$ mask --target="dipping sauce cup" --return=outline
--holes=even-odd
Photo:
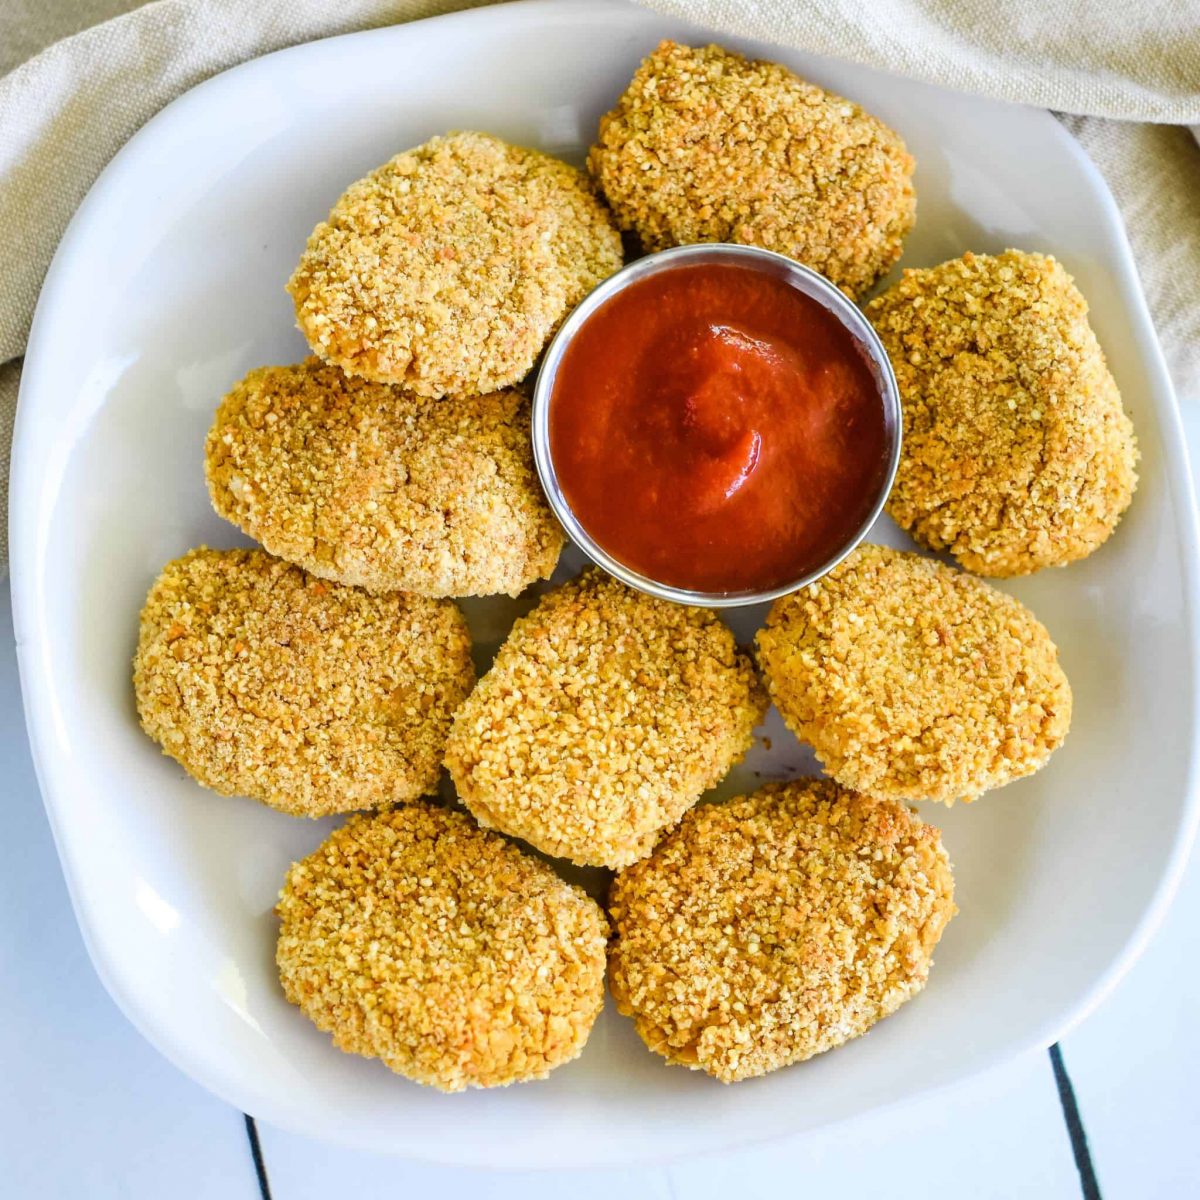
[[[896,473],[901,443],[901,409],[890,362],[872,327],[855,305],[826,278],[777,253],[729,243],[677,247],[635,261],[601,284],[569,315],[545,353],[534,389],[532,423],[536,466],[551,507],[571,538],[601,567],[636,589],[683,604],[728,607],[770,600],[801,588],[830,570],[858,544],[881,512]]]

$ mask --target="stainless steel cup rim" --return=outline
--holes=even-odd
[[[742,606],[774,600],[815,582],[845,558],[861,542],[882,511],[893,484],[900,457],[902,430],[900,398],[892,367],[879,337],[858,307],[827,278],[783,255],[755,247],[726,243],[702,243],[672,248],[637,259],[598,285],[566,318],[545,352],[537,373],[532,402],[532,443],[536,468],[551,508],[572,541],[596,564],[619,580],[645,593],[686,605],[722,608]],[[880,491],[866,518],[841,548],[820,566],[800,578],[770,589],[710,592],[675,587],[650,578],[619,561],[594,540],[576,516],[560,487],[550,450],[549,411],[557,372],[570,342],[590,317],[612,297],[639,280],[680,267],[720,263],[746,266],[785,281],[832,313],[864,349],[883,401],[890,454]]]

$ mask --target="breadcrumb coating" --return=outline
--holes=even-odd
[[[197,549],[167,565],[151,588],[143,612],[133,672],[138,711],[144,730],[200,783],[224,795],[245,795],[293,815],[314,817],[408,800],[435,790],[451,714],[473,686],[470,633],[454,604],[401,594],[378,596],[321,580],[258,550]]]
[[[915,217],[914,162],[898,134],[853,103],[802,80],[780,64],[750,60],[716,46],[695,49],[665,40],[640,66],[615,108],[604,117],[588,162],[621,228],[634,231],[648,251],[697,242],[740,242],[785,254],[823,273],[854,298],[863,293],[896,262]]]
[[[1052,257],[1009,250],[997,257],[969,254],[931,269],[905,271],[902,280],[865,308],[891,358],[902,399],[904,427],[902,455],[888,510],[897,522],[928,548],[949,551],[966,569],[994,577],[1016,576],[1085,557],[1109,537],[1131,500],[1136,484],[1136,440],[1115,382],[1087,318],[1088,306],[1067,272]]]
[[[343,1051],[379,1059],[393,1072],[449,1093],[544,1078],[552,1069],[578,1057],[602,1005],[608,923],[600,907],[579,888],[560,880],[550,867],[456,812],[420,802],[404,808],[351,819],[312,855],[290,868],[276,910],[281,922],[276,957],[285,994]]]
[[[314,358],[294,366],[266,367],[253,371],[222,400],[206,444],[206,474],[214,509],[272,552],[320,577],[378,592],[400,590],[436,597],[518,593],[532,582],[551,576],[565,539],[541,492],[531,456],[529,399],[515,389],[447,403],[420,398],[395,387],[354,379]]]
[[[702,1070],[727,1083],[755,1077],[814,1056],[860,1035],[918,993],[927,981],[935,945],[955,911],[952,873],[938,832],[897,801],[864,797],[823,779],[768,785],[750,796],[695,808],[647,859],[620,873],[612,886],[609,909],[616,933],[610,947],[610,987],[617,1004],[650,1048],[674,1064]]]
[[[349,188],[312,235],[287,288],[295,303],[298,324],[315,353],[355,376],[404,386],[422,396],[479,395],[512,385],[526,376],[559,323],[588,291],[623,264],[620,237],[583,173],[553,158],[482,133],[466,132],[437,138],[397,156]]]
[[[748,659],[738,652],[731,633],[710,610],[685,607],[644,595],[593,569],[546,595],[532,612],[518,620],[494,663],[456,715],[447,746],[446,763],[462,800],[483,824],[524,839],[542,851],[584,865],[622,867],[648,854],[660,833],[671,826],[744,755],[767,703]]]
[[[1065,738],[1071,721],[1072,695],[1055,646],[1044,626],[1018,600],[963,572],[915,554],[864,544],[820,581],[776,602],[757,640],[759,659],[771,695],[787,724],[800,739],[810,742],[829,774],[844,786],[885,799],[965,801],[1039,770]]]

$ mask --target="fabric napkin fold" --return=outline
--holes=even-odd
[[[1200,121],[1200,6],[1190,0],[1134,0],[1125,4],[1091,0],[873,0],[643,0],[650,8],[715,29],[793,46],[953,89],[1062,112],[1130,120],[1188,124]]]
[[[1200,397],[1200,310],[1192,282],[1200,277],[1200,149],[1183,124],[1200,124],[1200,2],[1151,0],[1117,6],[1089,0],[1017,0],[1006,6],[991,0],[758,0],[640,0],[651,8],[720,31],[788,45],[973,93],[1078,114],[1064,119],[1105,174],[1123,212],[1155,320],[1181,396]],[[177,0],[56,0],[7,0],[0,22],[0,147],[0,249],[6,274],[0,316],[0,515],[6,528],[9,454],[22,355],[42,278],[68,220],[103,166],[144,122],[178,94],[225,68],[282,46],[476,6],[488,0]],[[7,568],[7,537],[0,546],[0,573]]]

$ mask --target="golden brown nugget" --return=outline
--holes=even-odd
[[[589,290],[622,265],[621,240],[583,173],[558,160],[481,133],[464,132],[437,138],[397,156],[350,187],[313,233],[289,284],[300,328],[315,353],[352,374],[378,382],[399,384],[423,396],[480,395],[514,384],[526,376],[559,323]]]
[[[648,251],[697,242],[735,242],[773,249],[823,273],[852,297],[861,295],[896,262],[915,217],[914,162],[897,133],[850,101],[806,82],[779,64],[749,60],[716,46],[692,48],[665,41],[642,63],[614,109],[604,117],[588,162],[622,229],[634,231]]]
[[[901,394],[904,426],[902,455],[887,509],[897,522],[930,549],[950,551],[966,569],[996,577],[1019,575],[1086,557],[1110,536],[1134,494],[1137,451],[1132,425],[1087,317],[1087,304],[1069,275],[1054,258],[1010,250],[996,257],[970,254],[927,270],[906,270],[901,281],[866,307],[891,359]]]
[[[560,880],[550,867],[459,813],[421,802],[397,810],[353,818],[309,857],[290,868],[276,910],[281,922],[276,957],[285,993],[342,1051],[380,1059],[391,1071],[448,1093],[538,1079],[579,1055],[602,1005],[607,923],[601,908],[579,888]]]
[[[494,663],[455,716],[445,758],[460,797],[482,824],[525,839],[543,852],[586,865],[622,867],[649,853],[656,839],[744,756],[766,705],[750,661],[737,651],[732,634],[709,609],[688,608],[644,595],[593,569],[546,595],[532,612],[517,622]]]
[[[320,580],[261,551],[200,548],[167,565],[151,589],[143,611],[133,674],[138,710],[144,730],[202,784],[222,794],[248,796],[289,814],[314,817],[408,800],[435,790],[451,714],[470,689],[474,678],[469,631],[455,605],[397,593],[380,596]]]
[[[830,775],[844,786],[879,797],[906,800],[965,801],[1039,770],[1065,738],[1071,719],[1072,695],[1055,646],[1044,626],[1016,599],[967,574],[922,556],[864,544],[820,581],[776,602],[757,640],[759,659],[770,693],[790,730],[811,744]]]
[[[515,389],[448,403],[419,398],[398,388],[354,379],[314,358],[297,365],[254,370],[222,400],[206,444],[206,474],[214,508],[271,552],[321,577],[375,591],[401,590],[432,597],[516,594],[536,580],[550,577],[565,541],[538,484],[531,451],[529,400]]]
[[[610,987],[619,1010],[632,1019],[648,1047],[674,1064],[705,1071],[725,1083],[751,1078],[812,1057],[858,1036],[917,994],[926,983],[935,946],[955,911],[951,868],[938,831],[897,801],[867,798],[822,779],[768,785],[752,795],[692,809],[647,859],[619,873],[612,887],[609,907],[615,933],[610,950]]]

